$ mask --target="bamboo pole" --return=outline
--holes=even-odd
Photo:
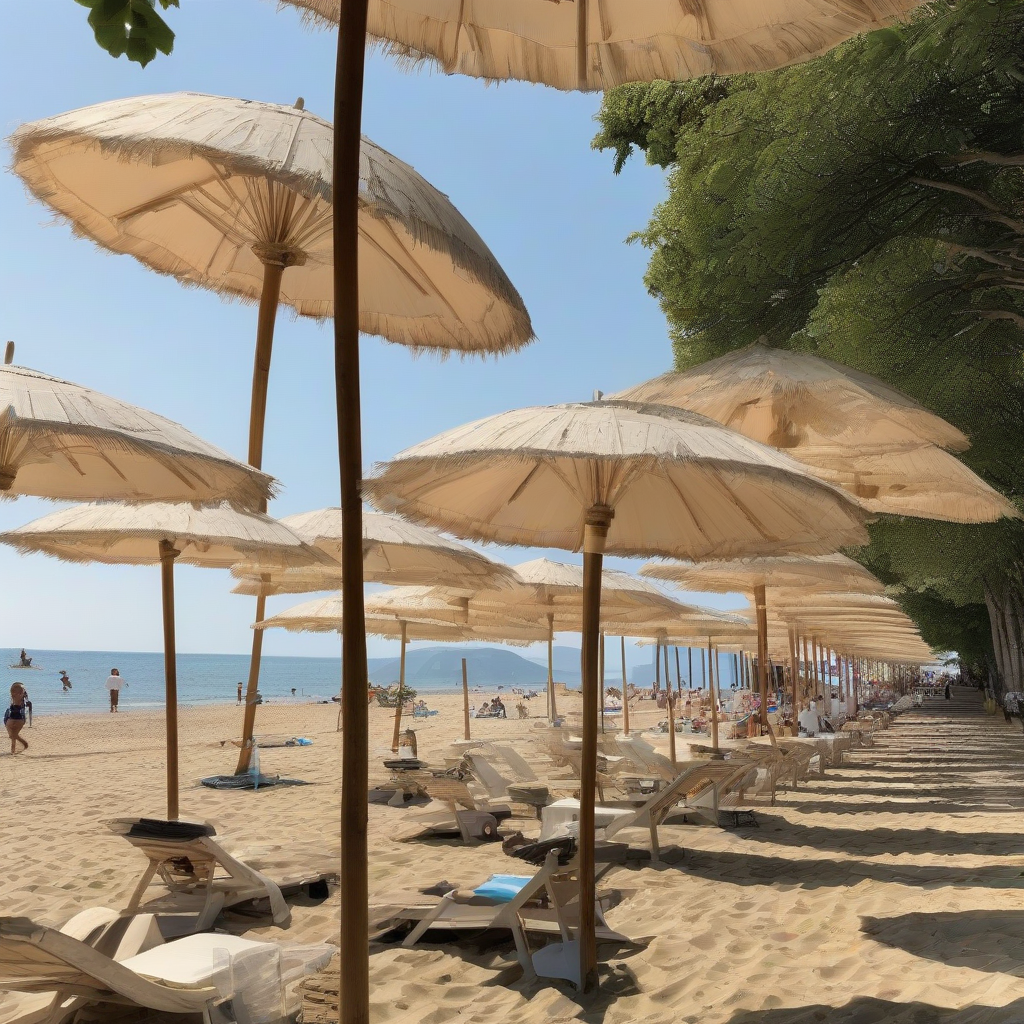
[[[247,462],[256,469],[262,468],[266,410],[274,332],[283,274],[287,262],[263,262],[263,278],[257,323],[257,332],[251,393]],[[240,752],[236,766],[236,775],[248,770],[251,758],[264,631],[257,629],[252,631],[250,663],[246,691]],[[256,623],[265,618],[266,597],[261,592],[256,599]],[[266,502],[262,502],[260,511],[266,513]]]
[[[667,642],[663,645],[664,661],[665,683],[666,694],[671,698],[672,690],[669,659],[669,646]]]
[[[710,635],[708,638],[708,685],[711,704],[712,739],[712,746],[715,753],[719,752],[719,735],[717,705],[717,698],[715,690],[715,681],[711,658],[712,648],[712,641]],[[702,665],[703,663],[703,650],[702,652]]]
[[[548,691],[549,713],[550,720],[553,721],[557,717],[556,702],[553,675],[553,637],[554,631],[553,627],[554,617],[554,613],[548,613],[549,636],[548,641]]]
[[[174,560],[180,555],[171,542],[162,539],[159,546],[161,573],[161,584],[163,623],[165,688],[166,774],[167,818],[174,821],[179,815],[177,693],[174,583]]]
[[[340,7],[334,96],[333,191],[334,352],[342,526],[342,641],[344,730],[342,738],[342,760],[340,908],[340,962],[345,966],[340,978],[339,1009],[341,1024],[369,1024],[368,873],[367,846],[368,792],[368,713],[366,697],[367,676],[363,576],[361,411],[360,407],[358,223],[362,101],[368,0],[349,0]]]
[[[464,739],[468,742],[471,738],[471,724],[469,694],[468,681],[467,662],[467,658],[461,658],[462,684],[464,709]]]
[[[758,652],[758,677],[760,700],[759,718],[762,732],[766,731],[768,723],[768,648],[766,606],[766,588],[762,583],[754,587],[754,597],[756,612]]]
[[[407,629],[407,622],[403,620],[400,624],[401,636],[399,689],[394,724],[392,751],[397,752],[399,748],[399,740],[402,715],[402,707],[405,689]]]
[[[676,752],[676,744],[674,714],[674,696],[670,688],[668,689],[667,698],[667,702],[669,733],[669,758],[674,767],[677,763]]]
[[[576,0],[576,64],[578,89],[584,92],[588,90],[588,73],[587,52],[588,38],[587,27],[588,5],[587,0]]]
[[[620,641],[621,664],[622,674],[623,727],[624,735],[629,736],[630,731],[628,690],[626,660],[625,636],[621,636]]]
[[[583,700],[579,826],[579,930],[580,976],[582,989],[586,991],[596,983],[595,856],[595,794],[597,779],[597,750],[598,650],[600,639],[600,609],[603,553],[612,512],[604,506],[595,506],[588,511],[585,522],[583,552],[582,680]]]

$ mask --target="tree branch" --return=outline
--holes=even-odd
[[[964,310],[963,315],[971,315],[971,314],[988,319],[1003,319],[1012,321],[1015,325],[1024,330],[1024,317],[1019,314],[1003,310]]]
[[[907,179],[909,182],[927,187],[950,192],[966,197],[991,212],[986,219],[1004,224],[1019,234],[1024,234],[1024,222],[1009,217],[1003,214],[999,206],[985,195],[974,190],[952,183],[913,176]]]
[[[1024,166],[1024,153],[1002,154],[989,151],[966,151],[941,160],[940,165],[965,165],[973,163],[982,162],[997,166]]]

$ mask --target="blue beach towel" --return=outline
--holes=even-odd
[[[489,898],[499,902],[509,902],[515,898],[526,884],[532,880],[532,876],[520,876],[500,874],[496,874],[473,890],[474,895]]]

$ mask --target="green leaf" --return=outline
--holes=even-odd
[[[145,67],[159,53],[168,55],[172,52],[175,35],[157,11],[156,2],[165,10],[172,6],[179,7],[179,0],[74,0],[90,10],[88,21],[93,30],[97,44],[115,58],[123,55]]]

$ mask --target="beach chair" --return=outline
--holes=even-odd
[[[328,879],[338,877],[337,861],[327,850],[289,846],[278,848],[278,858],[264,857],[258,867],[228,853],[213,837],[217,834],[211,825],[201,823],[140,818],[125,818],[108,821],[108,826],[148,858],[148,862],[123,914],[130,915],[142,910],[163,915],[189,915],[194,917],[193,930],[199,932],[211,928],[221,909],[245,902],[268,899],[274,923],[284,927],[290,921],[290,909],[284,896],[314,886],[324,888]],[[160,896],[144,901],[150,886],[160,885],[166,890]],[[274,870],[275,879],[265,874],[266,870]]]
[[[327,965],[334,947],[298,947],[290,951],[273,943],[258,942],[226,934],[194,934],[166,943],[160,942],[122,959],[106,954],[88,940],[19,917],[0,917],[0,990],[38,996],[47,1001],[27,1016],[10,1019],[21,1024],[58,1024],[85,1007],[124,1006],[174,1014],[202,1014],[205,1024],[221,1021],[242,1024],[261,1024],[284,1020],[300,1007],[286,1005],[288,982]]]
[[[657,793],[629,815],[616,817],[604,830],[604,839],[610,839],[624,828],[647,827],[650,833],[652,862],[658,862],[660,858],[658,827],[678,807],[691,811],[717,825],[720,807],[730,795],[739,792],[756,777],[756,766],[748,762],[737,764],[727,761],[691,762],[673,782]]]
[[[506,928],[512,933],[519,961],[527,977],[566,977],[561,973],[550,973],[543,952],[531,953],[527,936],[532,933],[571,941],[571,929],[578,928],[578,859],[559,867],[557,851],[547,854],[543,867],[533,876],[494,875],[472,890],[453,889],[439,898],[410,894],[408,905],[400,907],[371,908],[371,914],[388,930],[408,924],[414,925],[401,944],[405,947],[414,946],[429,931],[475,933]],[[604,915],[611,893],[599,891],[595,903],[596,932],[598,940],[626,943],[632,941],[609,927]]]

